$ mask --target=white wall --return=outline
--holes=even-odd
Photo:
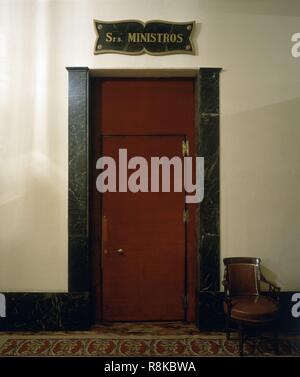
[[[290,53],[292,33],[300,32],[300,2],[296,0],[184,0],[17,0],[0,0],[0,260],[0,291],[67,291],[67,77],[66,66],[88,66],[92,68],[179,68],[222,67],[221,82],[221,256],[261,255],[269,276],[278,279],[283,289],[299,290],[300,240],[300,150],[299,146],[300,134],[300,58],[294,59]],[[93,55],[95,33],[92,22],[94,18],[102,20],[137,19],[145,20],[159,19],[197,22],[197,55],[175,55],[160,57],[155,56]]]

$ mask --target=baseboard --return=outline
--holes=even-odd
[[[70,293],[4,293],[6,300],[6,318],[0,318],[0,331],[48,331],[81,330],[89,330],[92,323],[90,292],[72,292]],[[223,292],[201,291],[198,293],[199,301],[197,315],[197,327],[202,331],[225,331],[225,321],[223,309]],[[295,291],[284,291],[280,293],[280,311],[279,330],[286,332],[300,333],[300,318],[294,318],[291,313],[292,307],[294,304],[291,299]]]
[[[90,328],[91,324],[91,314],[89,292],[73,292],[71,293],[4,293],[6,300],[6,318],[0,318],[0,331],[48,331],[71,330],[85,330]]]

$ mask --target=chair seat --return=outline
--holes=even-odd
[[[258,296],[237,296],[231,297],[232,308],[231,309],[231,319],[250,322],[256,323],[272,321],[278,312],[278,306],[277,302],[273,299],[265,296],[260,295]],[[228,308],[226,303],[224,303],[224,309],[226,314],[228,314]]]

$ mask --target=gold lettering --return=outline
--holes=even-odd
[[[162,33],[157,33],[157,38],[159,43],[163,42],[162,41],[162,38],[164,34]]]
[[[177,43],[182,43],[183,41],[183,34],[177,34]]]
[[[179,34],[171,33],[173,34],[163,33],[128,33],[128,42],[131,43],[140,43],[144,42],[149,43],[182,43],[183,41],[183,34]],[[106,33],[106,42],[113,42],[113,38],[112,33]]]
[[[138,41],[136,39],[137,35],[136,33],[128,33],[128,42],[131,43],[133,42],[134,43]]]
[[[169,34],[165,33],[163,36],[163,43],[169,43]]]
[[[170,37],[170,41],[173,43],[175,43],[177,38],[176,39],[176,34],[171,34]]]
[[[142,42],[147,42],[147,38],[145,34],[141,33],[139,33],[141,43]]]
[[[112,42],[113,39],[112,34],[111,32],[107,32],[106,35],[106,42],[109,42],[107,43]]]

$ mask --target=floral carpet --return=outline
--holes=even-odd
[[[90,331],[79,332],[75,331],[71,332],[13,333],[1,333],[0,338],[0,356],[45,356],[50,357],[59,356],[155,356],[239,356],[237,335],[233,333],[231,339],[227,341],[224,333],[202,333],[192,324],[168,323],[134,323],[124,324],[104,324],[96,326]],[[251,356],[274,356],[272,337],[268,336],[257,341],[256,348],[253,342],[249,341],[245,343],[244,354]],[[300,356],[300,336],[279,335],[279,355],[286,356]]]

